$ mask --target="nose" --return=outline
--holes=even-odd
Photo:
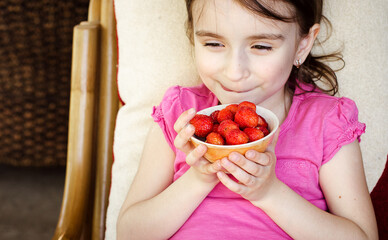
[[[249,60],[246,54],[243,50],[236,50],[230,52],[227,57],[225,68],[225,75],[229,80],[234,81],[240,81],[247,78],[248,77],[250,73],[249,68]]]

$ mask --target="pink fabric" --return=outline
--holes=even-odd
[[[277,158],[276,173],[278,178],[303,197],[321,209],[327,210],[327,206],[322,192],[319,185],[318,171],[322,165],[331,159],[342,146],[360,138],[361,134],[365,132],[365,124],[358,122],[358,111],[354,102],[347,98],[339,98],[326,95],[318,92],[297,95],[303,91],[296,89],[292,105],[287,118],[280,127],[279,137],[275,151]],[[214,189],[205,199],[186,222],[171,239],[291,239],[288,235],[281,229],[260,209],[238,195],[232,192],[220,183]],[[166,139],[176,154],[174,180],[180,177],[189,167],[185,162],[185,154],[174,148],[173,141],[177,134],[172,127],[182,112],[192,107],[200,110],[218,104],[217,98],[203,85],[192,88],[187,88],[176,86],[169,89],[158,107],[154,107],[153,118],[161,127],[165,133]]]

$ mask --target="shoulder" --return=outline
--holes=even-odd
[[[169,108],[174,107],[172,106],[181,108],[182,112],[189,109],[193,107],[197,109],[197,111],[204,107],[203,106],[207,107],[212,105],[213,103],[218,101],[213,93],[209,90],[207,88],[204,84],[192,87],[178,86],[180,85],[173,86],[168,89],[167,90],[161,102],[161,105],[164,105]]]
[[[299,118],[303,118],[314,122],[314,126],[320,125],[320,128],[328,135],[337,134],[340,132],[344,134],[348,132],[349,129],[356,132],[361,135],[365,129],[365,124],[358,121],[358,109],[356,104],[352,99],[345,97],[340,97],[332,96],[322,93],[306,93],[301,95],[297,96],[297,109],[295,109]],[[345,135],[341,136],[345,138]]]
[[[359,142],[361,136],[365,131],[366,125],[358,121],[358,109],[355,102],[353,100],[346,97],[342,97],[330,96],[323,93],[315,92],[302,94],[296,97],[298,104],[297,113],[295,119],[299,119],[303,124],[307,124],[309,127],[309,132],[317,132],[323,142],[323,163],[331,159],[338,150],[343,146],[352,142],[357,139]]]
[[[299,82],[298,86],[295,90],[295,94],[293,99],[297,106],[299,111],[308,110],[320,117],[327,116],[327,114],[345,111],[345,113],[358,114],[358,110],[355,102],[349,98],[345,97],[332,96],[325,93],[309,84]]]
[[[171,147],[173,148],[173,142],[177,133],[175,131],[173,127],[176,121],[181,114],[185,111],[191,108],[195,108],[197,111],[217,104],[218,101],[214,94],[207,89],[202,83],[201,85],[193,87],[189,87],[175,86],[169,88],[165,93],[162,100],[158,106],[154,106],[152,114],[151,114],[155,122],[157,122],[162,129]]]
[[[353,118],[358,116],[358,109],[355,102],[351,98],[343,97],[331,96],[324,93],[318,92],[312,93],[305,93],[294,97],[298,105],[298,111],[306,112],[305,114],[321,117],[323,119],[337,116],[342,115],[352,118],[354,120]]]

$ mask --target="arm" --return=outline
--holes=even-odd
[[[366,181],[361,153],[358,141],[356,139],[354,142],[345,146],[326,164],[321,168],[320,177],[321,187],[324,193],[330,212],[335,215],[347,219],[359,228],[361,236],[365,235],[365,239],[378,239],[377,232],[377,225],[371,200]]]
[[[291,236],[296,239],[378,239],[376,221],[365,179],[362,160],[358,142],[356,141],[345,146],[327,163],[320,168],[320,182],[329,207],[330,213],[321,210],[303,198],[275,177],[274,170],[276,159],[275,155],[270,152],[262,154],[258,153],[251,160],[261,166],[259,172],[261,177],[253,181],[251,177],[240,174],[243,184],[234,184],[220,174],[220,180],[229,186],[233,190],[250,199],[253,204],[264,211],[285,231]],[[233,170],[237,175],[239,170],[236,165],[248,167],[242,156],[239,161],[229,161],[224,165],[227,170]]]
[[[200,162],[205,161],[202,157],[206,149],[202,147],[194,149],[188,141],[189,137],[193,135],[194,129],[186,124],[193,115],[183,114],[183,117],[177,121],[176,128],[179,133],[175,141],[175,145],[181,149],[188,152],[186,161],[191,163],[191,168],[177,180],[173,183],[174,165],[175,155],[166,141],[160,127],[155,124],[148,135],[144,149],[138,172],[127,195],[119,215],[117,226],[117,233],[118,239],[124,239],[130,237],[136,239],[166,239],[173,235],[184,223],[187,219],[219,181],[215,175],[216,170],[211,170],[213,165],[208,163],[200,164]],[[197,169],[206,169],[207,173],[202,174]],[[201,175],[208,175],[210,177],[205,177]]]

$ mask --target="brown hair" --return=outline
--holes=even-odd
[[[304,63],[299,68],[293,67],[287,83],[288,89],[294,92],[296,87],[302,88],[298,85],[298,81],[314,86],[312,90],[303,90],[306,92],[311,92],[318,88],[319,89],[327,94],[334,95],[338,92],[338,84],[337,77],[335,72],[341,70],[344,66],[344,61],[341,53],[339,51],[325,55],[314,55],[310,52]],[[271,8],[271,1],[249,0],[233,0],[249,11],[264,17],[286,22],[298,22],[301,37],[309,33],[310,28],[316,23],[324,23],[329,31],[325,41],[330,37],[331,29],[331,22],[322,14],[323,0],[281,0],[293,8],[294,16],[284,16],[278,13],[275,9]],[[192,12],[194,0],[186,0],[186,5],[188,14],[187,23],[187,35],[192,43],[193,45],[193,19]],[[334,70],[325,62],[336,62],[338,61],[342,63],[338,69]],[[320,82],[327,86],[322,87],[316,83]]]

